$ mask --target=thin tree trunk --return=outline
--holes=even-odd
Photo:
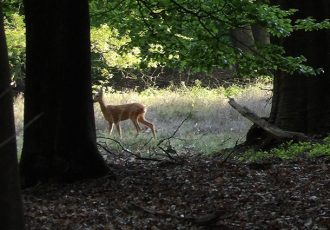
[[[17,159],[16,140],[14,120],[12,92],[10,86],[10,77],[8,57],[4,29],[3,18],[1,4],[0,2],[0,77],[0,125],[1,129],[0,136],[0,228],[8,230],[19,230],[24,229],[23,213],[18,174]]]
[[[231,38],[235,47],[243,52],[250,52],[256,49],[252,30],[251,26],[243,26],[245,27],[236,28],[231,31]]]
[[[232,29],[230,34],[233,45],[235,48],[237,53],[241,54],[246,53],[251,53],[255,51],[256,49],[254,38],[253,36],[252,29],[250,25],[246,25],[239,28]],[[236,64],[233,68],[236,73],[239,77],[241,73],[239,64]]]

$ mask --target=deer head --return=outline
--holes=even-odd
[[[101,89],[94,95],[93,100],[93,102],[100,102],[102,100],[103,94],[103,90]]]

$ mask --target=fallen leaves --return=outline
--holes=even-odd
[[[112,164],[111,166],[117,177],[117,181],[106,177],[95,180],[88,180],[65,185],[55,184],[43,185],[23,191],[26,223],[28,229],[180,229],[263,229],[267,228],[276,229],[330,229],[330,187],[329,160],[325,158],[315,159],[301,159],[294,161],[272,162],[253,164],[242,164],[226,162],[219,167],[220,159],[200,158],[189,158],[184,164],[162,164],[158,162],[144,161],[126,161],[125,165]]]

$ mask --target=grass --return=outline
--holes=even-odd
[[[251,123],[228,105],[228,96],[233,97],[241,104],[250,108],[260,116],[268,116],[271,106],[269,100],[271,96],[271,92],[263,89],[271,87],[268,82],[260,81],[255,84],[244,87],[234,86],[227,88],[220,87],[215,89],[202,88],[198,82],[192,87],[183,86],[176,88],[172,87],[165,89],[157,89],[151,88],[139,93],[134,91],[120,92],[113,92],[106,94],[105,98],[107,103],[112,104],[119,104],[135,102],[139,102],[146,105],[148,109],[145,117],[156,125],[158,140],[170,137],[177,130],[177,134],[166,143],[179,152],[184,152],[189,151],[206,154],[213,154],[224,148],[231,147],[237,142],[241,142],[245,140],[245,135],[251,124]],[[149,131],[136,138],[133,124],[129,121],[122,122],[123,136],[121,143],[130,149],[141,153],[152,152],[152,150],[158,142],[153,140],[148,142],[152,135]],[[107,125],[103,117],[98,104],[95,104],[95,110],[96,124],[98,136],[108,136]],[[106,142],[114,149],[118,150],[121,148],[112,141]],[[117,131],[113,129],[112,138],[118,138]],[[181,127],[180,125],[185,120]]]
[[[123,92],[113,91],[105,94],[106,102],[110,104],[121,104],[125,103],[138,102],[147,106],[146,118],[154,123],[156,127],[158,140],[153,140],[151,132],[147,130],[136,137],[134,127],[130,120],[121,122],[123,137],[120,141],[123,146],[131,151],[143,154],[151,154],[155,151],[159,140],[170,137],[176,132],[174,137],[164,142],[164,146],[167,148],[171,147],[178,152],[190,152],[208,154],[216,153],[224,148],[231,147],[237,142],[241,142],[245,140],[245,135],[251,124],[251,123],[228,105],[228,96],[233,97],[239,103],[249,108],[260,116],[268,116],[271,105],[269,100],[271,96],[271,91],[263,89],[272,87],[269,81],[261,80],[256,83],[242,87],[234,85],[228,88],[221,87],[213,89],[203,88],[197,80],[194,87],[188,87],[183,84],[179,87],[170,87],[166,89],[160,89],[150,88],[142,92],[137,92],[132,90]],[[99,143],[106,144],[111,151],[121,151],[122,147],[115,142],[100,137],[112,138],[119,140],[116,130],[114,129],[111,137],[108,132],[108,125],[104,119],[98,104],[94,104],[97,134]],[[23,129],[23,104],[24,98],[20,96],[15,99],[14,107],[18,145],[18,151],[21,152]]]

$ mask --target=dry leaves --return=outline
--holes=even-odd
[[[110,165],[119,178],[114,181],[106,177],[95,180],[90,180],[64,185],[55,184],[39,186],[23,191],[27,229],[150,229],[154,230],[161,229],[284,229],[330,229],[330,162],[329,158],[309,159],[300,159],[295,161],[281,162],[266,162],[267,167],[258,167],[254,164],[240,164],[227,162],[219,167],[220,160],[207,158],[195,158],[191,157],[183,164],[162,164],[157,162],[143,161],[128,161],[123,165]]]

